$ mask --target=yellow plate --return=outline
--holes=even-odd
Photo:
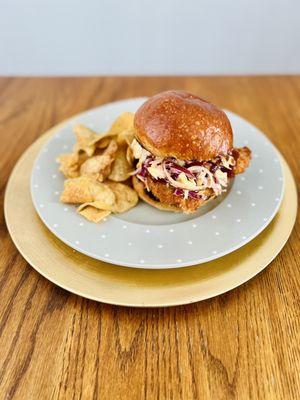
[[[151,270],[135,269],[111,265],[88,257],[73,250],[57,239],[41,222],[34,209],[30,195],[30,174],[35,157],[45,142],[59,127],[55,127],[40,138],[26,151],[18,162],[13,171],[6,189],[5,202],[5,217],[10,234],[16,246],[25,259],[42,275],[59,286],[76,294],[95,300],[112,304],[143,307],[170,306],[190,303],[210,298],[228,291],[244,283],[264,269],[278,254],[288,239],[295,221],[297,209],[297,195],[295,183],[290,170],[285,161],[283,161],[285,172],[285,195],[279,212],[270,225],[258,237],[242,248],[222,258],[197,266],[164,270]]]

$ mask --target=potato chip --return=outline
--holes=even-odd
[[[115,120],[108,132],[106,136],[111,136],[118,135],[125,130],[129,129],[133,127],[134,114],[129,112],[124,112]]]
[[[77,209],[79,211],[86,207],[87,206],[93,206],[93,207],[103,211],[110,211],[111,213],[111,209],[114,207],[115,203],[110,205],[108,204],[104,201],[104,202],[100,200],[96,200],[96,201],[84,203],[80,205]]]
[[[79,176],[79,171],[82,164],[88,157],[86,153],[69,153],[67,154],[62,154],[58,157],[56,161],[60,164],[59,170],[68,178],[74,178]]]
[[[94,156],[86,160],[82,165],[80,169],[80,175],[85,176],[89,176],[101,182],[105,180],[110,173],[112,163],[114,162],[114,158],[117,151],[117,145],[115,141],[111,140],[108,146],[101,155]]]
[[[106,217],[111,213],[110,211],[106,211],[95,207],[95,203],[86,203],[77,208],[77,212],[88,220],[92,222],[97,223],[104,219]]]
[[[76,152],[84,151],[89,157],[93,155],[96,147],[96,143],[102,139],[103,135],[99,135],[95,132],[84,125],[79,124],[74,127],[74,131],[77,138],[77,142],[74,147],[73,151]]]
[[[129,165],[132,166],[133,166],[134,162],[134,158],[132,149],[130,149],[132,148],[128,146],[126,152],[126,159]]]
[[[126,143],[129,147],[130,145],[133,140],[135,136],[133,127],[131,127],[119,133],[117,137],[117,144],[120,145],[126,145]]]
[[[81,153],[78,153],[78,170],[79,170],[82,164],[89,158],[87,154],[83,152],[79,152]]]
[[[128,163],[126,155],[127,150],[126,146],[122,146],[118,148],[115,158],[115,160],[112,166],[111,172],[108,177],[109,179],[113,181],[120,182],[124,181],[128,179],[133,170],[130,164]]]
[[[107,148],[104,150],[103,154],[105,154],[109,155],[114,158],[117,152],[118,148],[116,141],[111,139],[109,144]]]
[[[102,183],[96,181],[89,177],[84,176],[66,180],[64,184],[64,190],[60,197],[60,201],[64,203],[77,204],[92,202],[97,201],[101,201],[108,206],[112,206],[115,202],[115,196],[112,190],[106,185]]]
[[[110,143],[112,139],[111,138],[111,137],[104,136],[95,143],[96,147],[96,149],[103,149],[107,147]]]
[[[79,159],[78,154],[74,153],[71,153],[67,154],[62,154],[57,158],[57,162],[60,163],[59,171],[60,171],[68,178],[74,178],[79,176],[78,159]]]
[[[111,209],[112,211],[116,213],[120,213],[124,212],[128,210],[136,205],[138,201],[138,197],[137,193],[133,189],[126,185],[121,183],[111,182],[107,182],[108,185],[115,195],[115,201],[114,205]]]
[[[97,180],[102,183],[107,177],[110,173],[111,169],[111,165],[114,161],[113,158],[108,155],[97,155],[99,156],[94,156],[86,160],[82,165],[80,169],[80,175],[83,176],[88,176]]]
[[[98,222],[102,220],[112,212],[117,213],[125,212],[136,205],[138,201],[138,195],[133,189],[126,185],[118,182],[122,182],[128,179],[133,171],[133,156],[130,145],[134,137],[134,129],[133,125],[134,113],[125,112],[118,117],[107,132],[98,134],[84,125],[76,125],[74,128],[77,140],[72,153],[68,154],[62,154],[57,160],[60,164],[59,170],[68,178],[65,182],[63,192],[60,199],[62,203],[81,204],[76,211],[90,221],[94,222]],[[111,181],[105,181],[108,177]]]

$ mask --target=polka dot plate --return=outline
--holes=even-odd
[[[99,224],[89,222],[76,213],[75,206],[60,204],[59,196],[63,189],[64,177],[59,171],[55,160],[60,153],[71,151],[75,141],[72,127],[77,123],[82,123],[97,131],[105,131],[117,116],[124,111],[134,111],[144,102],[146,98],[136,98],[111,103],[88,111],[74,117],[58,126],[50,140],[43,147],[35,161],[31,176],[31,193],[34,206],[41,219],[51,232],[72,248],[91,257],[118,265],[140,268],[161,269],[181,267],[199,264],[221,257],[243,246],[261,233],[272,220],[279,208],[283,197],[284,185],[283,171],[279,155],[275,147],[259,129],[232,112],[226,111],[234,130],[234,145],[238,147],[246,145],[251,148],[253,156],[249,169],[243,174],[236,177],[224,195],[200,208],[197,213],[189,215],[160,211],[142,202],[127,213],[111,216]]]

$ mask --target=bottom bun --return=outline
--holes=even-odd
[[[144,184],[134,176],[132,179],[134,189],[138,194],[140,198],[141,199],[152,206],[160,210],[167,211],[177,212],[181,212],[183,211],[179,208],[175,206],[168,205],[163,203],[158,200],[155,200],[148,195],[146,190]]]

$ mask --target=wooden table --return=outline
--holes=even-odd
[[[300,285],[299,254],[299,222],[285,248],[264,272],[239,288],[216,298],[192,305],[165,309],[131,309],[96,303],[69,293],[53,285],[32,269],[17,251],[7,232],[1,206],[0,253],[0,399],[131,399],[297,399],[300,395],[300,340],[299,289]],[[187,89],[243,116],[263,130],[280,150],[288,161],[295,177],[299,182],[300,92],[300,77],[268,77],[210,77],[126,78],[0,79],[0,153],[1,203],[3,203],[6,182],[17,159],[34,140],[51,126],[76,113],[110,101],[136,96],[149,95],[171,88]]]

